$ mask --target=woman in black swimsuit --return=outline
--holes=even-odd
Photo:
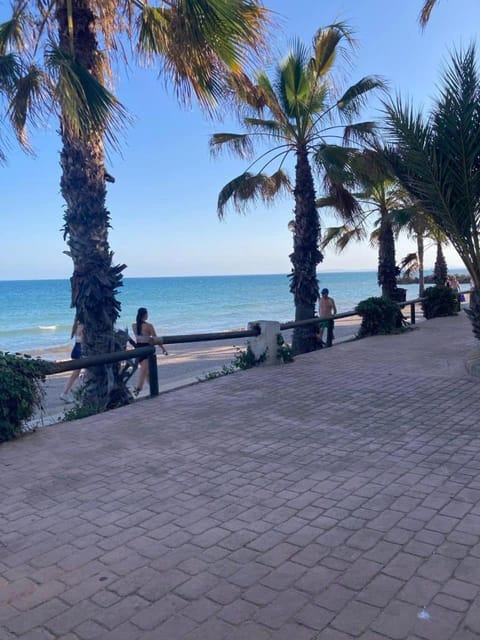
[[[148,345],[157,345],[161,347],[164,355],[169,355],[163,345],[161,338],[157,336],[154,326],[148,320],[148,310],[142,307],[138,309],[135,323],[132,324],[132,329],[135,336],[136,347]],[[144,384],[148,379],[149,372],[148,367],[148,355],[139,359],[139,365],[140,371],[137,386],[134,390],[134,394],[138,395],[142,389]]]

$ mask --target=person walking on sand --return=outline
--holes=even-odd
[[[327,328],[329,322],[333,322],[333,320],[329,321],[327,317],[335,315],[337,311],[334,299],[329,296],[329,291],[326,287],[321,290],[321,295],[318,300],[319,312],[319,317],[324,319],[320,322],[318,326],[317,339],[319,347],[322,348],[324,344],[322,339],[325,328]],[[332,334],[332,340],[333,338],[333,332]]]
[[[80,359],[82,356],[82,347],[84,339],[84,326],[82,317],[77,312],[71,331],[71,339],[74,339],[74,344],[71,354],[71,360]],[[64,402],[70,403],[74,401],[73,395],[71,390],[74,384],[80,375],[82,369],[75,369],[71,374],[68,380],[65,388],[60,397]]]
[[[154,326],[148,320],[148,310],[142,307],[138,309],[135,323],[132,324],[132,329],[135,336],[136,347],[148,345],[156,345],[160,346],[164,355],[169,355],[164,347],[161,338],[157,336]],[[149,380],[148,355],[139,359],[139,377],[134,391],[134,395],[138,395],[141,391],[145,382]]]

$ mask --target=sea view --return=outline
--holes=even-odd
[[[292,320],[294,316],[293,297],[289,290],[289,278],[284,274],[267,275],[125,278],[124,286],[118,291],[122,306],[121,316],[117,324],[119,328],[130,328],[139,306],[147,307],[149,315],[159,334],[168,335],[227,330],[246,328],[248,322],[260,319],[286,321]],[[22,352],[66,345],[70,340],[70,330],[74,313],[70,306],[70,284],[68,280],[24,280],[20,281],[0,281],[0,351]],[[327,272],[319,274],[320,287],[329,287],[339,312],[351,310],[361,299],[380,294],[375,271],[358,272]],[[418,285],[406,285],[408,298],[418,294]]]

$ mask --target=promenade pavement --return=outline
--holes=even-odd
[[[170,392],[109,413],[66,424],[56,424],[0,446],[0,636],[1,640],[351,640],[471,640],[480,638],[480,381],[467,366],[480,352],[465,315],[426,321],[410,332],[347,343],[296,358],[295,362],[284,366],[257,368]]]

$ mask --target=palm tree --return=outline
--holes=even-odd
[[[9,108],[11,101],[22,75],[22,71],[21,64],[16,54],[8,51],[4,41],[4,35],[1,31],[2,25],[0,25],[0,107],[1,113],[7,113],[7,118],[11,118],[12,114]],[[2,130],[0,133],[0,162],[6,161],[5,150],[7,144],[6,133]],[[10,123],[14,126],[14,122]]]
[[[239,100],[248,115],[241,120],[247,133],[219,133],[212,136],[211,145],[213,153],[225,147],[241,157],[253,157],[254,143],[263,142],[265,151],[253,161],[246,171],[223,187],[218,197],[218,215],[223,218],[227,204],[232,203],[237,210],[244,210],[246,203],[259,198],[270,204],[281,191],[293,194],[295,202],[293,228],[293,251],[290,256],[292,267],[290,289],[294,297],[295,321],[312,320],[318,295],[317,266],[323,258],[318,246],[320,229],[315,201],[314,170],[323,178],[325,188],[334,199],[337,207],[351,214],[356,204],[342,184],[338,167],[344,166],[353,149],[346,146],[351,140],[360,141],[373,138],[374,124],[370,122],[352,124],[353,117],[357,115],[366,96],[372,89],[383,87],[382,81],[375,77],[366,77],[347,89],[341,97],[334,96],[331,71],[344,44],[351,48],[354,44],[350,30],[341,22],[319,30],[314,37],[311,51],[297,41],[285,58],[277,65],[273,80],[264,71],[257,75],[255,84],[245,84],[237,89]],[[296,327],[293,339],[293,349],[296,354],[315,349],[315,333],[314,326]],[[295,157],[295,169],[293,182],[284,169],[286,161],[289,156]],[[271,163],[277,163],[272,174],[263,173]],[[337,126],[335,117],[350,124]],[[343,141],[336,145],[330,141],[340,138],[343,131]],[[253,171],[253,165],[260,166],[259,170]]]
[[[361,241],[367,237],[367,228],[371,217],[375,216],[375,228],[370,235],[370,244],[378,246],[378,264],[377,279],[382,291],[382,296],[391,299],[398,299],[397,277],[399,270],[396,265],[395,248],[395,237],[398,233],[398,216],[405,215],[411,206],[406,193],[395,179],[386,163],[383,150],[379,148],[374,150],[368,149],[357,155],[350,161],[350,168],[357,184],[363,190],[353,194],[359,204],[359,213],[351,220],[337,227],[329,227],[321,245],[322,249],[333,243],[337,250],[342,251],[353,240]],[[330,197],[318,199],[317,206],[322,208],[334,206]]]
[[[433,242],[437,248],[437,261],[438,259],[438,246],[448,243],[446,237],[435,224],[433,220],[429,217],[411,199],[411,206],[400,212],[395,217],[395,223],[400,231],[406,231],[408,236],[415,239],[417,247],[417,251],[409,254],[402,259],[400,263],[400,269],[406,277],[410,277],[413,273],[418,272],[419,276],[419,297],[423,297],[425,292],[424,259],[425,249],[430,247]],[[440,250],[443,255],[443,248],[440,246]],[[424,246],[426,241],[428,242],[427,247]]]
[[[399,98],[386,105],[387,127],[396,148],[390,159],[399,180],[445,235],[457,251],[469,273],[474,285],[474,289],[470,302],[474,335],[480,339],[480,79],[477,67],[475,46],[471,45],[465,52],[453,54],[449,68],[444,73],[441,91],[428,118],[424,119],[421,113],[416,113],[411,106],[405,106]]]
[[[232,73],[240,73],[251,52],[260,50],[264,46],[263,31],[268,14],[256,0],[166,0],[155,7],[142,0],[51,0],[13,0],[13,17],[0,28],[3,50],[22,54],[27,74],[19,81],[10,109],[19,137],[23,136],[34,93],[41,81],[49,95],[44,110],[58,114],[62,144],[61,157],[61,191],[66,203],[63,230],[73,262],[72,289],[72,305],[84,318],[86,355],[112,352],[115,348],[113,330],[120,308],[116,293],[122,282],[123,265],[115,265],[108,241],[110,215],[106,207],[106,181],[111,179],[105,168],[105,142],[115,145],[119,127],[125,123],[126,111],[107,87],[115,52],[123,52],[127,37],[140,57],[160,64],[162,73],[172,81],[181,99],[188,100],[193,92],[205,109],[213,109],[227,87],[226,79]],[[108,407],[114,396],[117,403],[128,402],[127,388],[119,389],[103,367],[89,369],[87,400],[98,409]],[[139,34],[134,44],[133,33]]]

